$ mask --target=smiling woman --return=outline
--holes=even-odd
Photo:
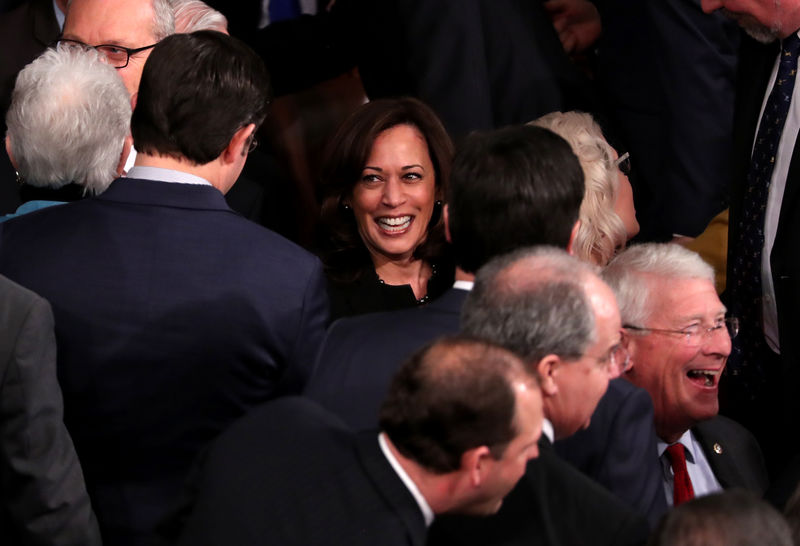
[[[445,193],[454,146],[433,111],[415,98],[377,100],[364,105],[342,124],[330,145],[322,174],[323,196],[320,245],[322,258],[328,274],[333,317],[410,307],[428,302],[450,287],[453,281],[453,264],[447,256],[441,198]]]

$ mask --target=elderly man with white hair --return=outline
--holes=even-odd
[[[753,436],[736,422],[717,415],[719,382],[731,350],[731,338],[737,334],[738,324],[735,318],[726,317],[726,309],[715,292],[713,269],[696,254],[677,245],[651,243],[632,247],[617,256],[604,271],[603,276],[616,294],[625,333],[624,340],[633,364],[625,374],[626,379],[648,391],[653,400],[659,453],[667,502],[672,505],[726,488],[744,487],[762,494],[768,483],[761,452]]]
[[[0,222],[31,211],[103,192],[113,180],[121,174],[131,146],[129,133],[131,106],[126,89],[112,67],[103,62],[96,51],[64,45],[48,50],[22,70],[17,78],[10,107],[6,119],[8,127],[5,143],[8,155],[17,172],[23,204],[16,213],[0,218]]]

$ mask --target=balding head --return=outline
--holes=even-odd
[[[91,46],[112,45],[135,49],[153,45],[174,32],[174,17],[169,0],[71,0],[68,5],[66,18],[62,35],[63,39],[74,40]],[[137,93],[143,67],[151,49],[146,49],[131,55],[126,66],[117,70],[130,94]]]

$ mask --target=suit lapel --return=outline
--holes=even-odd
[[[358,434],[357,441],[357,450],[362,464],[374,487],[405,525],[410,546],[422,546],[426,543],[427,530],[423,515],[414,498],[389,463],[380,449],[375,431]]]
[[[691,429],[700,445],[716,478],[724,489],[735,487],[744,486],[746,482],[742,476],[734,459],[731,448],[721,436],[714,424],[715,418],[700,423]]]

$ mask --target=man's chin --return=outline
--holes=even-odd
[[[752,38],[761,43],[767,44],[775,41],[779,39],[779,29],[768,26],[763,24],[753,17],[751,15],[733,12],[722,7],[720,11],[726,16],[736,21],[745,32]]]

